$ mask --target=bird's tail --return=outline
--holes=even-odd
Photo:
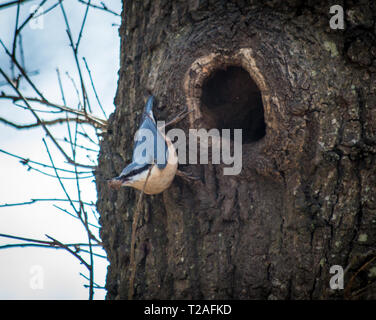
[[[150,115],[154,114],[153,113],[153,108],[155,99],[153,95],[152,95],[148,98],[145,108],[145,113],[149,114]]]

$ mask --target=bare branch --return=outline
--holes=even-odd
[[[11,54],[4,44],[0,38],[0,43],[8,56],[10,57],[12,61],[17,67],[23,76],[34,90],[38,95],[41,99],[43,101],[47,101],[47,100],[40,91],[39,91],[31,80],[26,73],[22,67],[18,62],[16,58]],[[8,79],[7,82],[9,83]]]
[[[100,286],[94,282],[93,284],[93,288],[98,289],[106,289],[102,286]],[[82,273],[78,273],[84,278],[85,278],[85,279],[90,281],[90,279]],[[84,285],[85,287],[89,287],[88,285]]]
[[[74,44],[70,27],[62,2],[59,2],[60,7],[63,14],[64,19],[67,29],[66,29],[70,43],[70,44],[72,48],[75,61],[80,80],[81,86],[83,105],[83,111],[86,112],[86,104],[88,101],[88,99],[83,79],[81,69],[78,58],[78,46],[79,42],[76,43],[76,45]],[[90,106],[89,104],[89,111],[92,112]],[[84,23],[86,20],[85,18]]]
[[[72,207],[77,214],[79,217],[80,215],[80,211],[76,209],[76,208],[67,191],[62,181],[61,180],[57,170],[56,169],[50,152],[46,142],[44,138],[42,139],[44,144],[50,160],[52,165],[54,168],[56,176],[62,189],[70,203]]]
[[[46,248],[58,250],[56,249],[65,249],[65,248],[58,246],[45,244],[29,243],[20,243],[18,244],[12,244],[0,245],[0,250],[3,249],[23,248],[32,247]],[[82,244],[64,244],[67,246],[73,246],[78,252],[89,253],[89,251],[85,249],[80,248],[80,246],[87,246],[89,245],[84,243]],[[101,258],[107,260],[107,257],[100,254],[93,252],[93,256]],[[95,245],[94,243],[94,246],[101,246],[99,245]],[[94,288],[96,288],[95,285]]]
[[[40,244],[45,245],[52,246],[56,246],[55,240],[51,242],[51,241],[36,239],[23,237],[6,234],[0,233],[0,237],[8,238],[16,240],[25,241],[32,243]],[[86,247],[89,245],[86,243],[67,243],[69,244],[65,244],[65,246],[72,247]],[[99,244],[95,244],[97,245],[92,245],[94,246],[103,247]]]
[[[16,54],[16,50],[17,36],[18,34],[17,29],[18,31],[19,16],[21,3],[19,1],[17,7],[16,20],[15,29],[14,33],[12,51],[12,58],[14,58],[15,60]],[[13,79],[15,79],[14,66],[15,65],[11,64],[11,68]]]
[[[28,169],[28,171],[32,170],[42,174],[53,178],[57,178],[56,176],[48,173],[36,168],[32,167],[28,165],[27,171]],[[91,179],[95,177],[92,175],[89,176],[82,176],[78,177],[79,180],[86,179]],[[60,179],[65,180],[76,180],[77,178],[77,177],[60,177]]]
[[[90,121],[86,119],[76,118],[59,118],[52,120],[42,120],[42,122],[38,122],[31,124],[18,124],[5,119],[1,117],[0,118],[0,122],[13,127],[17,129],[28,129],[35,128],[39,127],[43,125],[47,126],[51,126],[68,122],[81,123],[85,123],[90,124],[91,122]]]
[[[21,59],[21,64],[24,70],[25,68],[25,60],[23,46],[23,39],[21,34],[20,33],[18,38],[19,40],[19,46],[20,50],[19,48]]]
[[[93,171],[78,170],[78,168],[89,168],[94,170],[97,166],[77,163],[79,151],[83,150],[90,162],[96,163],[91,156],[91,152],[98,153],[99,136],[106,130],[107,120],[93,115],[90,104],[93,92],[105,119],[107,117],[94,84],[93,78],[86,59],[82,58],[93,89],[89,97],[81,68],[83,62],[79,60],[79,49],[88,21],[89,8],[95,8],[119,16],[116,12],[110,11],[102,1],[100,5],[93,5],[91,0],[77,1],[86,6],[77,37],[73,37],[72,29],[63,5],[63,0],[57,0],[49,2],[45,0],[35,0],[40,4],[22,20],[21,5],[28,0],[7,1],[9,2],[0,5],[0,10],[17,4],[13,39],[8,49],[0,38],[0,44],[11,60],[10,66],[13,73],[8,73],[0,68],[0,73],[6,81],[4,84],[9,85],[14,91],[0,92],[0,99],[8,99],[16,106],[30,112],[35,118],[28,123],[20,123],[5,116],[0,117],[0,123],[19,129],[41,128],[63,156],[68,164],[75,166],[70,170],[56,167],[53,157],[56,153],[46,139],[42,139],[51,164],[46,164],[24,158],[0,149],[0,152],[15,158],[29,170],[33,170],[58,180],[66,198],[62,199],[31,199],[25,202],[0,204],[0,208],[30,205],[40,202],[54,202],[53,206],[59,210],[80,221],[85,229],[87,236],[87,243],[72,243],[66,244],[47,235],[48,240],[33,239],[1,234],[0,237],[21,241],[25,243],[8,243],[4,245],[0,245],[0,249],[34,247],[60,249],[65,250],[77,258],[89,270],[89,277],[83,275],[89,282],[89,299],[93,299],[94,289],[104,289],[94,281],[94,256],[106,259],[105,255],[98,253],[97,248],[101,247],[101,242],[91,231],[99,228],[99,219],[94,209],[95,203],[84,201],[80,179],[93,179]],[[78,99],[78,106],[71,107],[67,106],[60,70],[56,69],[62,101],[62,105],[49,101],[42,93],[30,77],[32,73],[26,71],[22,37],[21,33],[31,20],[52,11],[56,6],[61,9],[70,45],[72,49],[80,83],[77,88],[75,81],[76,77],[72,77],[66,72],[76,91]],[[53,134],[52,127],[58,124],[66,124],[68,132],[67,136],[60,139]],[[65,179],[76,180],[77,195],[73,196],[68,193],[67,185]],[[31,92],[30,97],[24,95],[20,85],[23,77],[35,93]],[[40,8],[48,2],[49,8],[40,13]],[[89,147],[85,146],[90,142],[96,147]],[[56,205],[60,202],[66,203],[66,205]],[[68,149],[66,143],[68,143],[72,153]],[[89,130],[87,125],[95,130]]]
[[[58,143],[47,127],[43,123],[39,117],[33,109],[29,103],[23,96],[19,90],[14,85],[7,75],[5,74],[1,68],[0,67],[0,72],[8,82],[18,94],[20,97],[25,103],[37,121],[41,122],[41,126],[49,137],[53,141],[55,145],[63,155],[70,164],[75,164],[75,162],[69,157]],[[93,168],[94,168],[94,166],[79,164],[80,167]]]
[[[34,108],[34,111],[38,113],[56,114],[60,114],[64,112],[65,111],[59,110],[45,110]],[[15,102],[13,102],[13,105],[19,108],[26,110],[28,110],[28,108]],[[0,98],[2,98],[1,96],[0,94]]]
[[[23,4],[32,0],[14,0],[16,1],[11,1],[7,3],[1,4],[0,5],[0,10],[3,9],[7,8],[14,5]]]
[[[106,5],[102,2],[101,1],[102,6],[103,7],[92,4],[90,4],[82,0],[79,0],[77,1],[83,4],[91,6],[93,8],[97,9],[102,10],[109,13],[119,17],[122,15],[120,14],[115,12],[115,11],[108,9]]]
[[[41,16],[46,14],[51,11],[56,7],[58,6],[60,1],[64,1],[62,0],[58,0],[55,4],[50,7],[39,14],[38,15],[34,15],[34,18],[37,18]]]
[[[59,87],[62,98],[63,104],[66,105],[67,105],[66,103],[65,96],[61,80],[59,69],[57,68],[56,70],[58,79]]]
[[[53,206],[58,209],[67,214],[75,218],[76,219],[80,219],[77,216],[71,213],[67,210],[60,207],[54,204]],[[98,229],[101,228],[97,225],[95,225],[91,223],[89,223],[87,224]]]
[[[82,145],[76,143],[72,143],[74,147],[75,147],[91,152],[98,153],[99,151],[99,150],[86,147]],[[68,138],[64,137],[64,139],[57,139],[57,141],[60,141],[65,142],[71,144],[71,142],[66,139]]]
[[[92,115],[79,110],[62,105],[57,104],[44,100],[37,98],[30,97],[26,97],[22,98],[21,96],[9,95],[3,92],[0,94],[0,98],[12,100],[14,102],[26,99],[29,102],[34,102],[50,107],[57,109],[62,112],[66,112],[80,116],[86,118],[88,123],[92,124],[95,127],[101,129],[105,129],[107,121],[96,117]],[[24,108],[29,109],[29,106]],[[44,111],[47,112],[52,112],[50,111]],[[32,109],[35,111],[37,109]],[[42,111],[37,111],[40,112]]]
[[[86,131],[83,125],[79,124],[80,128],[83,132],[79,131],[78,130],[78,134],[85,138],[90,142],[95,145],[98,146],[98,141],[94,141],[89,135]],[[97,138],[98,138],[98,136],[94,136]]]
[[[32,199],[28,201],[16,203],[10,203],[0,204],[0,208],[3,207],[10,207],[15,206],[28,205],[33,204],[37,202],[67,202],[80,203],[80,201],[78,200],[73,200],[54,198],[46,199],[48,198],[44,199],[40,198],[42,199]],[[93,203],[85,202],[81,201],[82,204],[90,206],[95,206],[95,204]]]
[[[105,118],[107,118],[107,116],[103,108],[97,93],[95,88],[93,80],[91,74],[91,72],[88,66],[86,59],[83,56],[83,60],[85,64],[86,69],[88,72],[92,87],[96,98],[102,112]]]
[[[46,2],[48,0],[43,0],[31,14],[26,19],[19,28],[16,29],[15,36],[16,37],[27,24],[35,15],[39,10]]]
[[[47,168],[53,168],[52,166],[25,158],[6,151],[1,149],[0,148],[0,152],[10,156],[21,160],[21,164],[26,165],[33,164],[41,166]],[[60,168],[56,168],[56,170],[64,172],[72,173],[76,173],[74,171],[66,169]],[[93,171],[80,171],[79,174],[88,174],[93,173]]]
[[[91,0],[89,0],[88,4],[87,4],[83,20],[77,41],[75,47],[77,51],[80,43],[80,41],[82,37],[83,31],[86,21]]]
[[[131,242],[130,263],[129,262],[130,273],[131,271],[128,292],[128,299],[131,300],[133,299],[134,289],[134,281],[136,272],[137,264],[135,258],[135,251],[136,233],[139,217],[141,213],[143,196],[144,196],[144,191],[146,187],[151,171],[154,166],[154,164],[152,164],[149,169],[148,172],[143,188],[139,196],[133,217],[132,227]]]
[[[64,244],[50,236],[46,234],[46,237],[52,240],[52,245],[53,245],[57,246],[66,250],[78,259],[81,263],[85,265],[85,266],[89,271],[92,269],[91,265],[90,265],[75,251],[74,251],[68,246]]]

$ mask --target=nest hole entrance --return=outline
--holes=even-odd
[[[244,68],[237,66],[228,66],[225,68],[214,70],[204,81],[202,86],[201,101],[201,110],[203,119],[207,126],[211,128],[224,129],[238,129],[242,129],[242,139],[243,143],[248,143],[257,141],[264,137],[266,133],[266,127],[264,119],[264,109],[261,92],[256,84],[249,74]]]

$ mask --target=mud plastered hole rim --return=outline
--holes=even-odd
[[[214,128],[243,129],[243,143],[249,143],[257,141],[263,138],[266,134],[266,127],[264,114],[270,106],[270,98],[264,77],[258,69],[252,56],[252,49],[241,49],[235,54],[229,55],[217,54],[213,53],[198,59],[193,63],[187,72],[184,83],[184,88],[186,95],[188,108],[193,111],[190,115],[190,121],[191,127],[209,129]]]

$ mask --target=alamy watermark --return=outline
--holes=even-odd
[[[344,11],[342,6],[340,5],[334,5],[330,7],[329,13],[333,15],[330,20],[329,23],[331,29],[335,30],[339,29],[343,30],[345,28],[344,19]]]
[[[32,266],[31,266],[29,271],[31,276],[29,280],[29,285],[31,289],[36,290],[40,290],[44,289],[44,270],[42,266],[38,265],[34,265]]]
[[[204,129],[189,129],[188,136],[182,129],[176,128],[169,130],[166,134],[164,130],[165,126],[165,121],[158,121],[157,126],[162,135],[168,137],[173,143],[178,155],[176,161],[180,164],[209,164],[209,160],[213,164],[218,164],[222,163],[229,166],[224,168],[223,175],[238,175],[242,169],[242,129],[221,129],[212,129],[208,130]],[[150,163],[154,160],[151,154],[150,150],[157,150],[156,164],[164,163],[166,150],[163,145],[159,145],[160,141],[164,141],[164,139],[156,139],[157,146],[154,146],[155,141],[154,133],[146,128],[138,129],[134,140],[138,142],[134,151],[134,156],[138,163]],[[233,136],[231,140],[231,131],[233,131]]]
[[[329,274],[334,274],[331,278],[329,284],[331,289],[334,290],[340,290],[344,289],[344,271],[342,266],[338,265],[332,265],[329,271],[331,273]]]
[[[30,28],[34,30],[39,29],[44,29],[44,10],[42,6],[36,5],[32,5],[30,8],[30,14],[33,14],[33,18],[30,20],[29,24]]]

